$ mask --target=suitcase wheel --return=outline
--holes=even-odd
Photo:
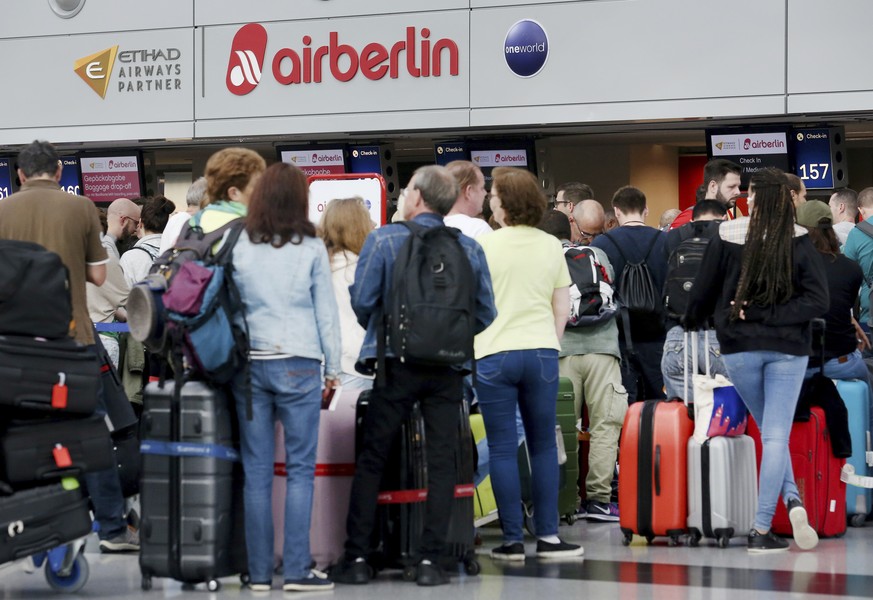
[[[45,565],[45,577],[50,587],[54,590],[67,593],[73,593],[77,592],[83,588],[89,577],[89,566],[87,560],[83,554],[79,553],[75,559],[68,575],[62,575],[54,571],[51,566],[51,562],[47,561]]]
[[[144,591],[148,591],[152,589],[152,577],[149,575],[143,575],[141,581],[141,589]]]
[[[569,525],[573,525],[575,523],[576,519],[576,515],[572,513],[565,515],[564,518],[565,522]]]
[[[866,515],[860,513],[852,515],[849,522],[850,526],[855,527],[864,527]]]
[[[478,561],[474,559],[469,559],[464,561],[464,569],[466,574],[472,576],[477,576],[481,571],[481,567]]]
[[[251,582],[251,578],[249,574],[247,573],[244,573],[240,574],[240,581],[243,587],[248,586]]]
[[[702,534],[697,530],[692,530],[689,534],[687,538],[687,545],[690,547],[697,547],[702,539]]]
[[[719,548],[726,548],[729,546],[730,542],[730,537],[727,535],[722,535],[717,538],[717,544]]]
[[[668,540],[668,545],[669,547],[673,547],[678,546],[680,541],[679,536],[675,535],[671,535]],[[647,538],[647,540],[651,545],[651,539]]]
[[[622,545],[626,546],[630,545],[631,541],[632,541],[633,535],[632,533],[624,533],[622,540]]]
[[[655,536],[653,535],[646,535],[645,538],[647,542],[648,545],[651,545],[653,542],[655,538]]]
[[[218,592],[221,588],[221,582],[216,579],[209,579],[206,583],[207,590],[211,592]]]
[[[413,565],[408,565],[403,570],[402,577],[404,581],[411,582],[416,580],[417,576],[417,568]]]

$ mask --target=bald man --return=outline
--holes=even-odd
[[[585,245],[589,245],[594,238],[603,233],[605,218],[605,211],[602,205],[598,201],[591,199],[587,199],[579,202],[575,205],[572,212],[573,220],[577,226],[579,238],[578,243]]]
[[[141,207],[130,200],[126,198],[118,198],[111,203],[107,210],[107,231],[106,236],[110,238],[111,244],[114,248],[116,242],[120,241],[124,241],[134,234],[137,230],[140,220]],[[120,258],[118,251],[116,247],[114,254],[116,258]],[[110,250],[110,244],[103,243],[109,252]]]

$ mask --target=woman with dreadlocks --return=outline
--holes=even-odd
[[[751,216],[722,223],[707,248],[693,289],[684,324],[687,330],[695,330],[707,324],[712,317],[730,379],[760,427],[763,445],[756,516],[748,537],[748,552],[765,553],[788,550],[788,542],[772,534],[770,527],[780,493],[788,508],[795,543],[802,550],[814,548],[818,541],[817,532],[810,526],[794,479],[788,444],[793,417],[811,349],[810,320],[826,313],[830,304],[824,265],[805,229],[795,225],[795,212],[784,172],[768,167],[752,175],[748,195]]]

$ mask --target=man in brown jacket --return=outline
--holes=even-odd
[[[18,157],[18,176],[22,183],[20,191],[0,202],[0,238],[34,242],[59,255],[69,272],[73,320],[70,335],[82,344],[95,347],[94,329],[88,313],[86,297],[86,281],[101,286],[106,278],[107,253],[100,240],[101,228],[97,211],[90,199],[65,193],[59,185],[63,165],[54,147],[46,141],[35,141],[22,150]],[[120,552],[139,550],[139,536],[127,527],[123,516],[124,505],[117,467],[86,474],[85,479],[100,527],[100,549],[104,552]],[[98,394],[98,412],[106,413],[101,390]]]

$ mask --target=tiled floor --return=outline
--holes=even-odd
[[[202,585],[192,592],[183,591],[180,584],[169,580],[155,580],[154,590],[142,592],[136,556],[104,556],[92,551],[96,544],[89,543],[86,554],[92,575],[83,589],[75,597],[101,599],[207,597],[211,599],[261,597],[315,598],[332,596],[357,600],[379,600],[390,598],[513,600],[604,599],[707,599],[748,600],[752,599],[873,597],[873,523],[862,529],[850,528],[844,538],[822,541],[813,552],[792,551],[770,556],[748,555],[743,538],[736,538],[727,550],[703,543],[698,548],[668,547],[665,540],[648,547],[642,539],[623,547],[617,524],[598,524],[581,521],[572,526],[562,526],[561,537],[584,544],[585,559],[569,561],[538,561],[531,556],[523,565],[504,565],[491,561],[484,549],[479,556],[483,573],[475,578],[458,573],[447,587],[423,588],[402,581],[399,572],[386,572],[368,586],[338,586],[333,592],[285,594],[278,588],[270,594],[255,594],[241,587],[237,578],[224,579],[221,591],[209,594]],[[25,573],[21,563],[0,567],[0,599],[62,598],[50,589],[41,572]],[[484,548],[498,544],[499,535],[496,529],[483,529]],[[533,554],[533,543],[528,543],[528,554]]]

